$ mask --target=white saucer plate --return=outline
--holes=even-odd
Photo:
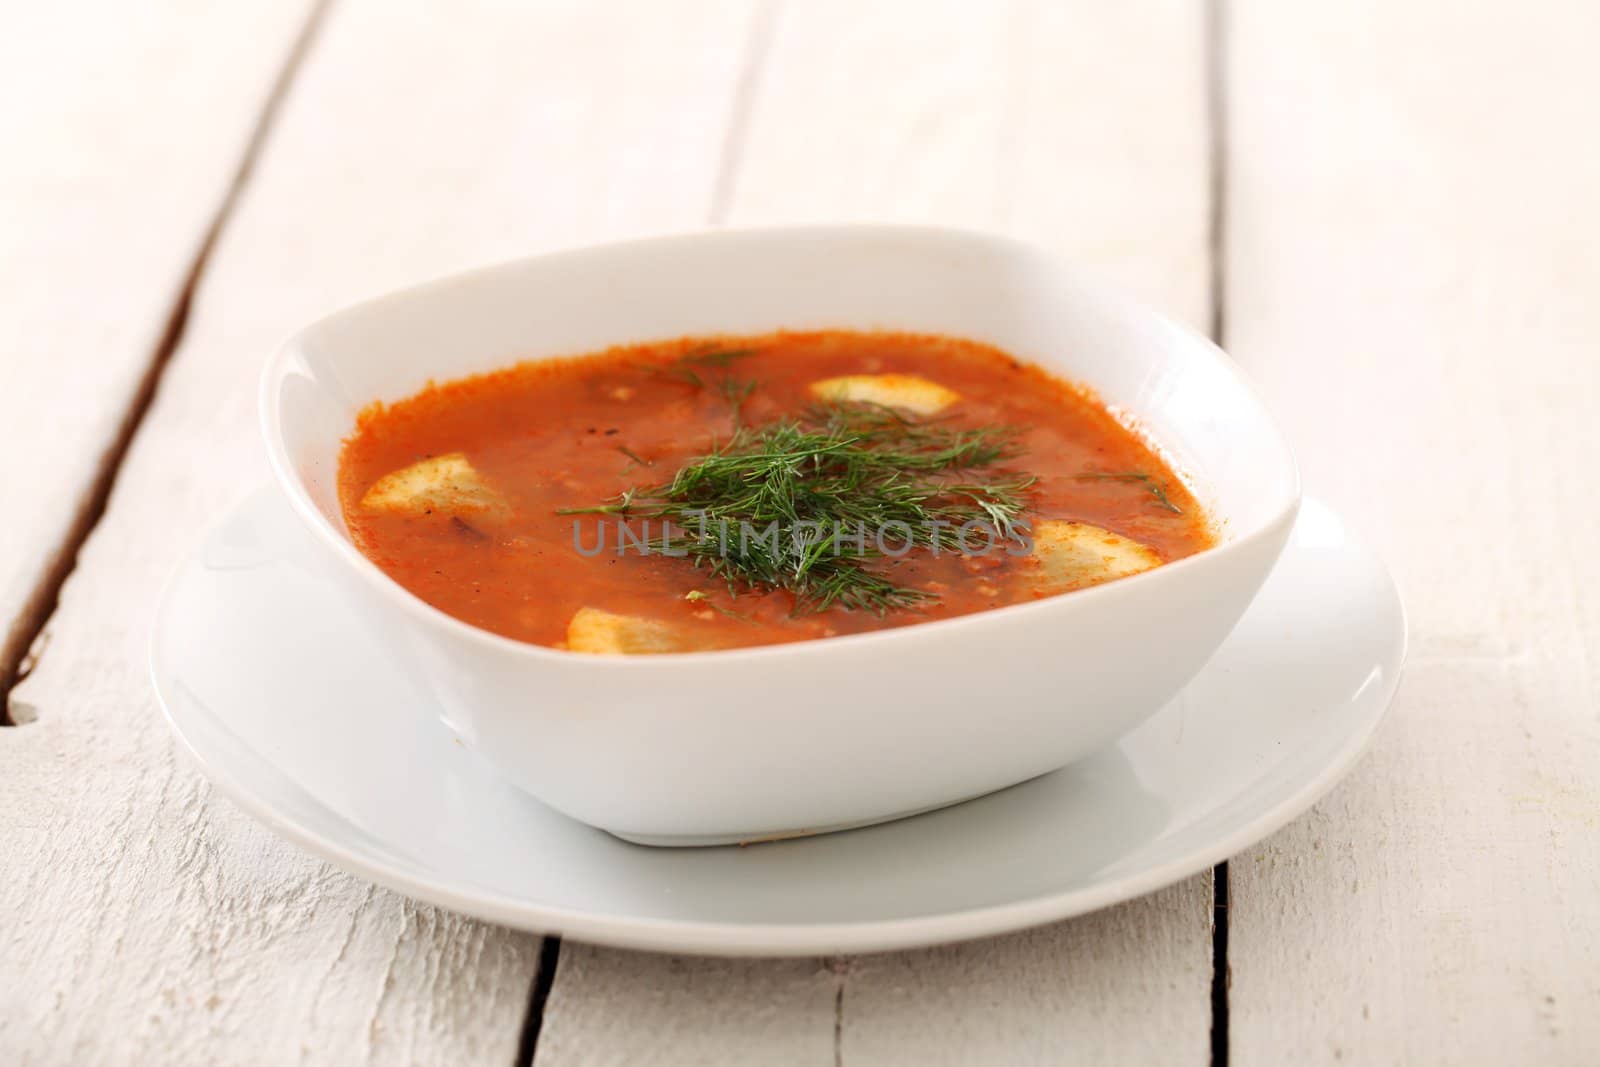
[[[270,828],[339,867],[410,896],[493,922],[614,946],[718,955],[800,955],[887,950],[989,935],[1077,915],[1150,892],[1213,865],[1273,832],[1309,807],[1353,765],[1382,718],[1399,679],[1406,633],[1401,603],[1383,563],[1355,541],[1328,507],[1307,499],[1289,546],[1247,614],[1203,672],[1167,707],[1109,749],[1051,775],[935,813],[850,832],[743,848],[653,849],[624,842],[551,811],[500,779],[450,732],[423,695],[407,687],[379,641],[356,623],[324,555],[274,489],[262,489],[242,502],[214,528],[173,576],[159,609],[151,649],[154,684],[173,729],[212,781]]]

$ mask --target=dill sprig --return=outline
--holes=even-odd
[[[759,349],[751,348],[727,348],[713,345],[696,348],[664,365],[646,364],[639,367],[648,373],[676,381],[696,389],[704,388],[707,383],[701,371],[726,370],[737,360],[756,355]]]
[[[684,595],[684,600],[694,603],[702,604],[727,617],[747,622],[755,621],[747,614],[736,611],[719,604],[710,598],[709,594],[702,590],[693,590]]]
[[[605,505],[561,510],[561,514],[611,514],[666,521],[670,532],[662,534],[658,550],[686,556],[695,565],[726,581],[731,593],[784,589],[794,594],[796,614],[839,608],[877,612],[923,605],[938,598],[930,591],[901,585],[866,564],[888,552],[898,555],[903,550],[962,551],[961,526],[974,522],[985,525],[996,539],[1023,539],[1018,527],[1033,477],[1002,472],[980,479],[977,472],[1020,455],[1014,430],[1002,427],[959,429],[938,422],[914,420],[886,408],[852,403],[813,408],[801,416],[737,429],[729,440],[681,467],[669,482],[629,489]]]
[[[643,458],[625,445],[615,445],[615,449],[630,460],[630,466],[623,468],[626,471],[634,466],[643,467],[653,466],[653,462]]]
[[[1139,472],[1084,472],[1075,476],[1081,480],[1115,481],[1139,484],[1152,495],[1154,505],[1175,514],[1183,514],[1182,510],[1170,500],[1161,483],[1152,475]]]
[[[742,423],[743,405],[758,386],[754,380],[727,378],[720,382],[719,387],[722,397],[729,407],[734,426],[738,427]]]
[[[742,406],[758,385],[755,381],[734,378],[725,374],[708,381],[706,377],[714,372],[725,372],[737,361],[757,354],[759,350],[754,348],[727,348],[713,345],[699,347],[664,365],[645,365],[640,368],[653,375],[680,383],[696,390],[702,390],[714,384],[730,409],[734,425],[738,426],[742,417]]]
[[[712,345],[695,348],[677,360],[681,364],[696,364],[704,366],[727,367],[737,360],[756,355],[758,348],[729,348]]]

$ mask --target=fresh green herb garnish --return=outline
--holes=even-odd
[[[1141,484],[1154,498],[1155,505],[1176,514],[1183,514],[1182,510],[1170,500],[1160,482],[1153,476],[1145,473],[1135,472],[1114,473],[1110,472],[1084,472],[1075,476],[1082,480],[1096,480],[1115,481]]]
[[[618,444],[615,449],[632,461],[632,465],[642,467],[654,466],[652,462],[643,458],[626,446]],[[624,468],[625,471],[632,468]]]
[[[653,374],[675,380],[697,389],[705,387],[706,383],[698,369],[726,369],[736,360],[755,355],[758,350],[753,348],[722,348],[713,346],[693,350],[664,366],[644,365],[641,369]]]
[[[705,366],[726,367],[736,360],[755,355],[758,350],[754,348],[727,348],[711,347],[694,350],[678,359],[680,364],[695,364]]]
[[[695,389],[705,389],[709,384],[701,371],[708,369],[726,370],[733,362],[756,354],[758,350],[753,348],[722,348],[714,347],[695,349],[664,366],[649,365],[641,368],[649,373],[676,381]],[[716,386],[730,407],[735,425],[739,424],[743,404],[757,386],[757,382],[727,377],[715,378]]]
[[[740,425],[742,418],[742,406],[759,384],[750,380],[728,378],[721,382],[719,388],[731,411],[732,419],[735,427]]]
[[[726,581],[731,592],[783,589],[795,594],[797,615],[837,607],[881,613],[937,600],[936,593],[900,585],[866,566],[869,561],[910,548],[962,551],[961,528],[964,523],[984,523],[997,538],[1022,541],[1018,526],[1033,477],[1009,473],[976,479],[975,472],[1021,454],[1011,428],[955,429],[935,421],[917,421],[885,408],[839,404],[811,409],[803,416],[736,430],[731,439],[683,466],[668,483],[631,488],[606,505],[561,510],[561,514],[607,514],[666,521],[673,532],[662,535],[660,550],[686,555],[693,564]]]
[[[684,599],[691,602],[702,603],[727,617],[747,622],[754,621],[750,615],[722,606],[711,599],[709,594],[701,590],[693,590],[685,594]]]
[[[648,366],[642,369],[661,377],[677,381],[696,389],[704,388],[705,382],[698,372],[681,360],[664,366]]]

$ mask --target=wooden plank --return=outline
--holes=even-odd
[[[740,224],[861,218],[940,222],[1011,231],[1080,258],[1183,317],[1203,325],[1210,305],[1207,247],[1208,146],[1202,14],[1199,5],[845,3],[831,0],[786,6],[772,28],[727,186],[726,218]],[[1208,1061],[1210,1048],[1211,888],[1209,874],[1133,904],[1029,933],[932,951],[824,961],[735,962],[651,957],[564,943],[536,1062],[547,1067],[584,1063],[974,1063]]]
[[[1142,900],[1054,926],[972,943],[911,952],[804,960],[716,960],[628,953],[564,942],[536,1063],[745,1065],[1045,1063],[1116,1063],[1131,1047],[1165,1062],[1207,1062],[1209,1017],[1189,1002],[1205,997],[1211,974],[1209,951],[1196,951],[1192,936],[1173,936],[1185,919],[1210,910],[1210,876],[1193,879]]]
[[[1164,310],[1204,328],[1209,312],[1209,159],[1203,5],[1185,0],[1136,5],[1027,0],[1007,5],[972,5],[953,0],[865,5],[828,0],[784,7],[757,91],[732,191],[728,221],[744,224],[852,219],[932,223],[997,230],[1058,249],[1126,286]]]
[[[48,605],[62,553],[86,509],[93,509],[94,486],[151,366],[204,236],[228,194],[257,120],[311,7],[309,0],[256,0],[224,7],[161,0],[139,5],[105,2],[17,5],[8,10],[0,44],[0,131],[6,162],[0,173],[0,405],[0,453],[10,457],[3,482],[11,508],[0,528],[0,691],[4,688]]]
[[[379,0],[349,0],[334,7],[196,292],[188,327],[51,624],[52,641],[17,695],[39,710],[35,724],[0,733],[0,857],[0,1048],[27,1062],[510,1062],[516,1053],[540,939],[484,926],[369,887],[299,853],[219,799],[175,753],[150,696],[142,649],[159,582],[217,511],[266,477],[253,417],[256,369],[284,334],[335,304],[447,270],[560,244],[701,221],[709,209],[744,25],[743,9],[633,4],[622,16],[606,5],[465,3],[398,7]]]
[[[703,1067],[834,1063],[834,1017],[840,979],[837,960],[717,960],[610,950],[564,940],[534,1064],[580,1064],[591,1067],[694,1063]]]
[[[1593,1063],[1600,1041],[1600,600],[1600,509],[1591,490],[1600,381],[1593,340],[1599,334],[1600,160],[1591,133],[1600,80],[1591,45],[1600,35],[1600,9],[1579,0],[1520,4],[1400,5],[1378,1],[1313,6],[1242,0],[1232,6],[1227,298],[1229,347],[1254,369],[1299,448],[1309,489],[1334,501],[1387,555],[1408,598],[1414,650],[1391,721],[1352,778],[1309,815],[1232,865],[1232,1035],[1237,1062]]]
[[[1209,873],[1134,902],[1055,925],[992,940],[913,953],[855,958],[845,972],[840,1008],[840,1056],[845,1062],[904,1065],[989,1063],[1026,1064],[1209,1063],[1209,1022],[1211,879]]]

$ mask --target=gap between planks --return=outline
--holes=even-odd
[[[282,104],[334,1],[317,0],[295,39],[257,117],[234,172],[186,272],[140,382],[85,494],[78,512],[0,649],[0,727],[25,725],[37,718],[37,710],[25,704],[12,705],[11,693],[35,668],[48,646],[47,626],[59,603],[61,590],[75,568],[79,553],[104,516],[116,479],[133,439],[149,412],[165,369],[184,338],[194,296],[218,240],[236,206],[277,119]]]
[[[1207,332],[1219,346],[1225,342],[1226,310],[1225,304],[1226,204],[1228,166],[1226,68],[1226,0],[1205,0],[1204,39],[1206,74],[1206,117],[1210,159],[1207,194],[1209,293]],[[712,226],[725,222],[744,156],[751,112],[781,14],[781,0],[766,0],[751,27],[731,107],[708,218]],[[1229,1061],[1228,950],[1229,916],[1228,863],[1224,861],[1213,868],[1213,909],[1210,1054],[1212,1067],[1225,1067]],[[543,943],[516,1059],[517,1067],[534,1067],[545,1014],[559,964],[561,938],[548,935]],[[832,1053],[835,1067],[843,1067],[843,1016],[850,957],[827,957],[824,962],[837,976],[834,1004]]]
[[[515,1061],[515,1067],[532,1067],[536,1054],[544,1020],[545,1011],[559,965],[562,938],[552,935],[543,938],[538,962],[530,992],[529,1003]]]
[[[29,720],[29,715],[13,713],[8,699],[13,688],[30,672],[43,649],[46,627],[80,550],[102,518],[126,452],[150,408],[165,369],[183,339],[192,301],[220,234],[226,226],[277,119],[282,104],[331,9],[333,0],[319,0],[306,20],[262,108],[234,174],[192,260],[144,374],[75,521],[15,627],[14,651],[0,667],[0,693],[7,697],[0,709],[0,725]],[[1223,0],[1209,0],[1207,26],[1212,157],[1210,199],[1211,335],[1221,343],[1225,321],[1223,297],[1224,220],[1222,206],[1226,188]],[[712,223],[722,221],[736,181],[752,102],[779,15],[778,0],[769,0],[753,26],[730,120],[710,215]],[[1227,1063],[1227,863],[1214,869],[1215,925],[1213,942],[1212,1029],[1212,1063]],[[516,1063],[533,1064],[545,1008],[558,971],[561,938],[553,936],[544,939]],[[835,1003],[835,1061],[841,1060],[840,1033],[845,983],[841,975]]]
[[[1210,285],[1209,334],[1217,345],[1226,346],[1227,179],[1229,166],[1226,21],[1228,0],[1206,0],[1204,37],[1210,165],[1208,171],[1208,249]],[[1224,860],[1213,868],[1213,925],[1212,948],[1210,1058],[1212,1067],[1227,1067],[1230,1059],[1229,1006],[1230,967],[1228,956],[1230,909],[1228,861]]]
[[[782,0],[764,0],[750,27],[729,113],[707,219],[709,225],[718,226],[725,223],[744,156],[754,99],[761,82],[781,14]],[[547,1006],[559,966],[562,939],[554,934],[543,938],[537,971],[532,985],[515,1063],[516,1067],[534,1067]],[[834,1056],[836,1067],[841,1063],[843,979],[842,972],[835,1001]]]
[[[1230,913],[1228,862],[1224,861],[1213,869],[1213,923],[1211,1001],[1212,1024],[1210,1034],[1211,1067],[1225,1067],[1229,1062],[1229,990],[1231,975],[1228,960],[1228,948]]]

